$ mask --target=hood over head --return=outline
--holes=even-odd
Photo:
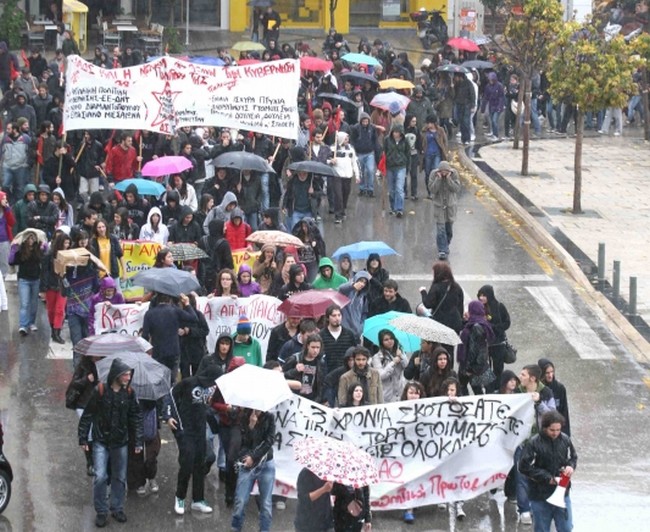
[[[507,383],[512,379],[516,379],[518,386],[520,383],[520,381],[518,377],[513,371],[506,369],[502,372],[502,373],[500,377],[500,384],[499,388],[500,390],[504,388]]]
[[[152,207],[149,212],[147,218],[147,223],[151,224],[151,219],[154,214],[157,214],[159,217],[159,225],[163,224],[163,219],[161,211],[158,207]]]
[[[327,109],[330,111],[332,111],[332,106],[330,102],[326,101],[324,101],[321,107],[323,111]]]
[[[232,220],[236,218],[240,218],[243,222],[245,218],[243,210],[238,207],[235,207],[232,211],[231,213],[230,220]]]
[[[489,72],[487,75],[487,79],[490,81],[497,81],[497,74],[494,72]]]
[[[208,227],[210,237],[220,238],[224,238],[224,229],[225,221],[218,219],[214,219],[209,222]]]
[[[438,170],[441,171],[449,171],[449,172],[453,171],[453,167],[446,161],[443,161],[439,163]]]
[[[51,190],[49,186],[45,184],[42,184],[38,186],[38,193],[44,192],[48,194],[48,196],[51,196]]]
[[[66,198],[65,194],[62,188],[58,187],[53,190],[52,195],[56,194],[60,196],[64,201]]]
[[[296,279],[296,276],[302,273],[304,274],[304,272],[303,267],[299,264],[292,264],[289,269],[289,277],[290,283],[295,283]]]
[[[399,132],[404,138],[404,127],[402,124],[396,123],[391,127],[391,136],[393,132]]]
[[[442,355],[446,356],[448,364],[446,369],[451,369],[451,358],[447,350],[443,347],[438,347],[433,350],[433,351],[431,355],[431,361],[434,366],[437,362],[438,358]]]
[[[489,285],[484,285],[478,290],[477,297],[483,295],[486,297],[488,305],[493,304],[496,300],[493,286]]]
[[[241,281],[241,277],[242,273],[247,273],[252,274],[252,270],[250,266],[248,264],[244,263],[239,267],[239,269],[237,275],[238,282],[239,281]]]
[[[100,290],[103,295],[106,290],[111,289],[117,290],[117,286],[115,281],[111,276],[107,275],[100,282]]]
[[[263,211],[263,217],[270,217],[273,227],[279,227],[280,221],[280,209],[277,207],[269,207]]]
[[[138,190],[135,184],[131,183],[126,188],[124,192],[124,196],[126,200],[126,196],[129,192],[133,194],[136,201],[139,199],[139,195]]]
[[[376,253],[370,253],[366,262],[366,269],[367,271],[370,267],[370,263],[374,260],[378,261],[378,268],[382,268],[382,263],[380,255]]]
[[[221,203],[220,202],[219,208],[225,211],[226,207],[231,203],[235,203],[235,207],[236,206],[238,205],[238,201],[236,195],[231,191],[227,191],[224,195],[224,196]]]
[[[133,371],[134,370],[130,367],[119,358],[115,358],[112,363],[107,377],[106,383],[108,386],[112,385],[115,380],[125,373]]]
[[[364,111],[362,111],[359,115],[359,122],[364,121],[362,120],[366,119],[370,120],[370,115]]]
[[[31,184],[27,184],[24,189],[23,199],[26,199],[26,194],[30,192],[36,193],[38,190],[36,186],[34,184],[30,183]]]
[[[538,361],[538,365],[540,368],[542,372],[542,378],[541,380],[545,381],[545,380],[544,376],[546,371],[549,366],[554,368],[555,370],[555,367],[552,361],[546,358],[540,358]],[[555,376],[553,378],[555,381]]]
[[[93,207],[91,206],[98,205],[103,206],[104,202],[104,199],[102,193],[98,191],[91,193],[89,200],[89,206]]]
[[[290,155],[291,162],[299,162],[304,161],[306,157],[304,148],[303,148],[299,146],[294,146],[296,147],[291,148],[289,152],[289,157]]]
[[[332,260],[328,257],[322,257],[319,262],[318,269],[319,267],[319,272],[322,268],[326,267],[330,267],[333,271],[334,269],[334,264]]]
[[[194,214],[192,210],[189,206],[185,205],[180,207],[180,214],[179,221],[182,221],[186,216]]]
[[[177,205],[180,203],[180,196],[178,191],[174,189],[167,192],[165,200],[167,204],[171,201],[175,201]]]
[[[356,272],[353,278],[353,282],[356,283],[359,279],[364,279],[369,283],[371,276],[367,271],[363,270]]]
[[[219,356],[218,353],[218,347],[219,343],[223,340],[227,340],[228,341],[230,346],[229,351],[226,358],[230,357],[232,354],[234,342],[232,336],[227,333],[223,333],[219,335],[215,344],[215,348],[213,352],[214,356]]]

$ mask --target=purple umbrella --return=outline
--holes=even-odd
[[[157,177],[174,174],[177,174],[192,168],[192,163],[186,158],[182,156],[164,156],[150,161],[145,164],[142,169],[142,176]]]

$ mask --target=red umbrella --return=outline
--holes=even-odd
[[[310,290],[296,293],[284,301],[277,309],[289,317],[314,318],[319,318],[324,315],[327,308],[332,304],[336,304],[342,307],[346,306],[350,301],[347,297],[334,290],[329,289],[325,290]]]
[[[469,52],[476,52],[480,51],[479,46],[473,41],[469,39],[461,37],[457,37],[449,40],[447,43],[450,47]]]
[[[250,58],[248,59],[242,59],[237,61],[237,66],[243,66],[256,64],[261,63],[261,61],[257,59]]]
[[[330,61],[325,60],[318,57],[307,56],[300,57],[301,70],[320,71],[324,72],[332,69],[334,64]]]

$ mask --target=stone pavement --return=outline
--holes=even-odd
[[[647,190],[650,183],[650,146],[640,137],[642,129],[627,129],[625,137],[591,136],[584,138],[583,159],[582,216],[564,211],[571,208],[574,181],[573,162],[575,143],[573,138],[550,138],[531,141],[529,168],[531,176],[520,176],[521,151],[512,151],[512,142],[502,142],[480,147],[474,162],[549,231],[551,235],[576,259],[579,266],[588,276],[594,274],[593,269],[598,259],[598,243],[603,242],[606,246],[606,279],[612,283],[613,260],[621,260],[621,295],[627,301],[629,297],[629,277],[638,277],[638,313],[648,325],[650,321],[650,197]]]

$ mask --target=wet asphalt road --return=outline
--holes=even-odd
[[[516,370],[545,356],[555,361],[558,379],[567,385],[573,437],[579,457],[572,495],[575,531],[643,531],[650,520],[648,461],[647,456],[649,390],[642,379],[647,376],[594,313],[586,307],[572,285],[544,256],[539,256],[522,242],[516,227],[489,196],[466,190],[461,197],[450,261],[458,281],[471,299],[483,283],[494,284],[497,297],[508,307],[513,323],[508,336],[519,349],[519,360],[511,369]],[[91,480],[85,473],[83,456],[76,443],[76,414],[64,408],[64,392],[71,373],[71,360],[46,360],[48,329],[44,312],[39,313],[40,331],[22,340],[18,335],[16,282],[8,283],[11,311],[0,314],[0,411],[5,427],[5,450],[12,463],[16,477],[12,501],[0,520],[0,531],[94,530],[94,513],[91,501]],[[329,253],[344,244],[360,240],[381,239],[393,246],[402,256],[387,258],[383,263],[398,280],[401,292],[414,306],[418,303],[417,288],[430,283],[435,246],[432,230],[432,204],[426,200],[407,201],[406,211],[414,210],[399,221],[381,210],[381,199],[358,198],[353,193],[346,222],[339,227],[326,220],[323,227]],[[187,515],[179,519],[173,512],[177,449],[170,432],[165,428],[159,470],[160,494],[141,497],[130,493],[126,507],[129,520],[125,526],[111,521],[108,530],[229,530],[230,515],[223,502],[222,490],[214,472],[207,477],[206,499],[216,508],[214,514],[206,516]],[[415,525],[404,525],[400,512],[374,513],[373,530],[407,530],[512,531],[533,529],[517,524],[516,508],[499,493],[494,497],[485,494],[465,504],[466,520],[457,523],[449,513],[430,506],[417,511]],[[295,502],[289,501],[285,511],[274,511],[273,530],[291,530]],[[257,530],[257,509],[250,503],[245,530]]]

